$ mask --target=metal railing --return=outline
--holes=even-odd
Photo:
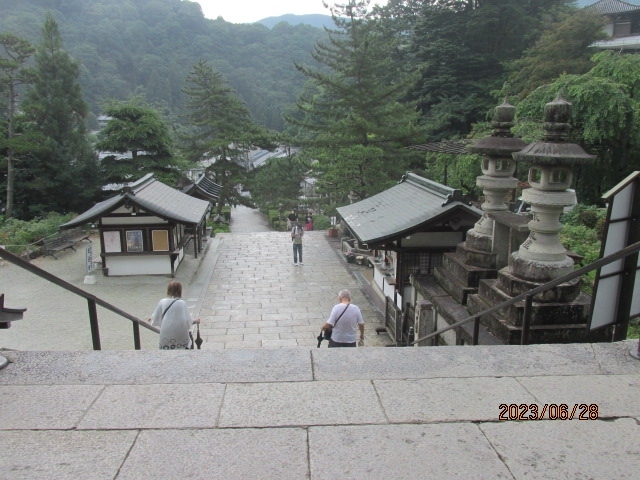
[[[501,310],[523,300],[525,301],[523,316],[523,320],[521,336],[521,345],[527,345],[529,342],[529,338],[533,299],[536,295],[556,286],[584,275],[585,274],[640,251],[640,242],[637,242],[613,254],[607,256],[557,279],[553,280],[499,304],[495,306],[440,329],[413,341],[411,345],[430,339],[436,336],[453,329],[474,321],[472,339],[472,345],[478,345],[478,341],[481,317]]]
[[[140,336],[140,326],[159,334],[159,329],[136,317],[103,300],[30,263],[25,260],[1,247],[0,248],[0,257],[4,260],[9,262],[59,286],[64,289],[87,300],[93,348],[95,350],[101,350],[100,336],[97,311],[97,305],[98,305],[129,320],[132,324],[133,330],[134,347],[137,351],[141,349]]]

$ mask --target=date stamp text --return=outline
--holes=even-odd
[[[554,420],[572,420],[575,418],[581,420],[598,420],[598,404],[574,404],[570,406],[566,404],[546,404],[542,405],[532,404],[499,404],[499,420],[505,421],[524,420],[541,420],[545,419]]]

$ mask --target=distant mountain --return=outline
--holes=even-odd
[[[81,64],[80,82],[83,94],[91,109],[90,128],[97,128],[97,118],[102,112],[105,101],[112,99],[123,100],[135,94],[143,94],[152,105],[157,106],[177,125],[182,121],[184,112],[186,76],[200,60],[206,61],[225,78],[247,105],[255,122],[275,130],[284,129],[283,111],[295,104],[307,78],[295,68],[295,64],[316,65],[311,53],[317,41],[327,38],[324,30],[310,25],[313,15],[283,19],[272,28],[259,24],[233,24],[220,19],[206,19],[198,3],[181,0],[26,0],[13,1],[0,0],[0,33],[10,32],[34,43],[41,42],[41,32],[46,13],[51,12],[57,21],[65,50]]]
[[[277,16],[278,17],[269,17],[256,22],[271,29],[279,23],[286,22],[292,26],[301,25],[307,25],[322,29],[323,27],[335,28],[331,15],[315,14],[302,15],[288,14]]]
[[[595,3],[599,0],[578,0],[574,3],[580,8],[591,5]],[[627,3],[640,6],[640,0],[620,0]]]

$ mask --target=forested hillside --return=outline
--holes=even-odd
[[[294,62],[312,63],[310,54],[317,39],[325,36],[324,30],[301,24],[294,26],[282,22],[271,29],[261,24],[231,24],[220,19],[212,20],[204,18],[199,3],[178,0],[22,0],[18,2],[2,0],[0,4],[0,31],[13,33],[36,43],[39,39],[46,12],[50,11],[58,23],[65,49],[81,63],[81,84],[84,96],[94,115],[99,115],[105,100],[126,98],[140,92],[153,104],[167,109],[170,114],[179,115],[184,101],[181,91],[186,73],[200,60],[207,61],[228,80],[246,103],[256,122],[272,129],[282,130],[282,109],[295,101],[306,79],[294,68]]]
[[[486,122],[496,105],[506,98],[517,107],[517,121],[513,132],[528,142],[539,140],[543,105],[560,94],[573,105],[573,139],[598,156],[594,164],[576,169],[574,186],[582,202],[597,203],[605,191],[638,167],[639,150],[637,80],[640,76],[640,56],[609,52],[597,53],[591,45],[604,37],[602,15],[577,9],[573,0],[390,0],[385,7],[371,8],[362,0],[333,5],[333,21],[337,27],[328,32],[307,25],[276,24],[272,29],[260,24],[237,25],[204,18],[198,2],[175,0],[25,0],[16,5],[0,0],[0,40],[5,50],[0,67],[0,87],[5,95],[0,167],[7,170],[6,188],[0,177],[0,193],[9,199],[15,192],[16,215],[28,218],[54,210],[64,213],[90,202],[91,198],[61,198],[70,172],[77,173],[78,159],[86,159],[84,171],[98,176],[84,179],[84,191],[99,194],[100,180],[124,181],[151,172],[176,177],[204,157],[218,156],[206,173],[230,193],[237,184],[249,185],[251,173],[245,166],[246,153],[256,148],[268,149],[284,141],[303,147],[275,172],[267,166],[260,168],[250,189],[263,206],[296,205],[302,172],[317,179],[314,187],[330,203],[340,205],[381,192],[408,170],[479,196],[475,181],[480,171],[477,157],[414,150],[407,147],[430,142],[467,140],[488,135],[492,130]],[[84,125],[87,99],[94,116],[103,112],[104,100],[126,100],[109,104],[118,129],[107,130],[98,144],[113,152],[146,152],[92,165]],[[46,190],[54,193],[45,198],[33,179],[54,179]],[[53,158],[60,161],[55,178],[45,173]],[[273,136],[271,130],[284,130],[283,117],[287,120],[286,136]],[[48,40],[41,35],[45,17],[50,25]],[[6,33],[11,32],[35,43],[33,47]],[[65,56],[70,54],[81,62],[79,67]],[[84,138],[70,146],[70,138]],[[61,92],[60,84],[74,85]]]

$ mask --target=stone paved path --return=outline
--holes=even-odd
[[[303,247],[304,266],[292,266],[292,245],[288,232],[272,232],[258,211],[239,206],[232,213],[231,233],[218,235],[221,241],[218,251],[218,258],[199,313],[202,320],[201,333],[205,342],[202,348],[249,348],[310,347],[318,344],[316,338],[333,305],[337,302],[337,292],[345,287],[351,291],[354,303],[360,307],[366,320],[365,346],[381,346],[389,342],[388,336],[375,334],[375,327],[381,326],[382,318],[378,309],[362,292],[360,281],[351,274],[336,248],[339,244],[327,242],[325,231],[305,232]]]

